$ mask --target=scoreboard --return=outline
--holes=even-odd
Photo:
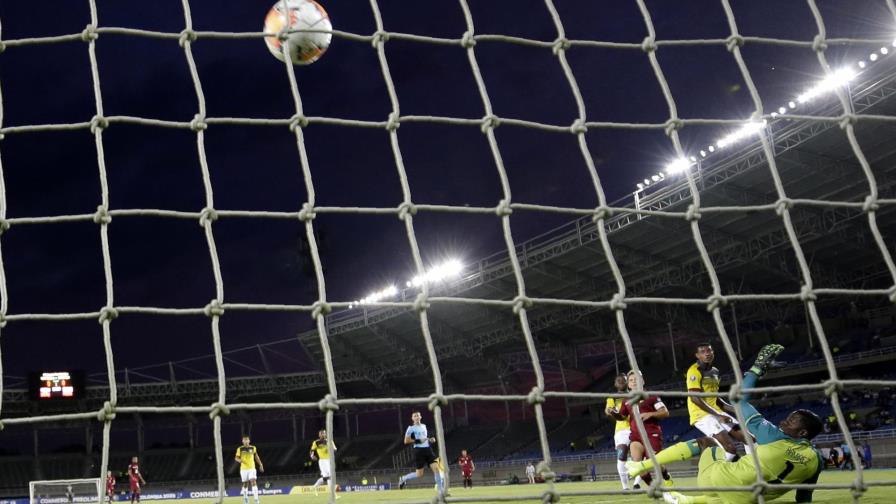
[[[51,401],[59,399],[72,399],[76,398],[80,395],[82,382],[79,373],[71,371],[44,371],[42,372],[31,373],[31,382],[32,398],[42,401]]]

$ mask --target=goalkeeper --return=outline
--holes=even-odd
[[[773,486],[763,494],[766,500],[773,500],[786,494],[790,489],[775,488],[775,484],[815,484],[824,465],[821,454],[809,443],[822,429],[822,422],[813,412],[803,409],[793,411],[777,426],[766,420],[749,402],[746,393],[740,402],[746,422],[746,430],[755,437],[757,455],[763,479]],[[748,455],[735,462],[726,461],[725,452],[712,437],[703,437],[697,439],[676,444],[656,454],[657,463],[664,464],[684,460],[700,455],[698,470],[698,487],[749,486],[756,482],[756,470],[753,457]],[[752,492],[709,492],[705,495],[691,496],[673,492],[663,494],[666,502],[674,504],[692,504],[715,503],[738,504],[755,502]],[[754,364],[744,376],[743,386],[751,389],[783,349],[781,345],[771,344],[762,348]],[[627,462],[627,468],[631,477],[654,467],[652,460],[646,459],[640,462]],[[799,503],[812,502],[812,489],[798,489],[794,500]]]

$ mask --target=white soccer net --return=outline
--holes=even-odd
[[[720,311],[730,302],[803,302],[828,368],[829,379],[813,388],[826,391],[856,465],[855,481],[845,484],[826,484],[824,488],[853,490],[858,496],[867,488],[852,438],[838,400],[839,390],[848,385],[887,386],[893,382],[840,380],[816,306],[818,296],[895,296],[896,290],[835,289],[817,286],[791,217],[796,208],[847,208],[865,214],[874,247],[896,284],[896,264],[878,228],[877,210],[895,202],[879,198],[877,181],[855,136],[856,122],[893,121],[891,117],[858,114],[842,90],[835,90],[842,109],[828,116],[788,115],[789,120],[820,124],[839,123],[866,178],[869,189],[865,202],[849,203],[810,199],[792,199],[781,182],[775,149],[768,134],[759,134],[762,161],[767,165],[776,195],[772,204],[717,207],[702,206],[695,173],[684,169],[689,205],[684,212],[609,206],[586,132],[603,129],[665,130],[678,159],[685,160],[692,155],[683,148],[679,130],[694,125],[749,126],[774,119],[780,114],[763,103],[741,49],[746,43],[801,47],[814,52],[821,74],[834,77],[825,53],[829,46],[824,19],[814,0],[808,0],[808,8],[818,27],[814,40],[790,40],[742,35],[728,0],[719,0],[731,31],[724,39],[662,40],[657,38],[650,10],[644,0],[635,0],[643,18],[643,42],[638,44],[568,39],[553,0],[543,2],[556,30],[552,40],[478,34],[467,0],[457,1],[466,26],[453,39],[387,32],[377,0],[369,1],[376,22],[373,34],[333,33],[337,37],[372,44],[391,103],[391,112],[379,122],[305,116],[294,67],[285,63],[293,101],[292,117],[267,119],[209,117],[191,45],[202,38],[250,38],[258,44],[265,35],[194,31],[189,0],[183,0],[184,29],[179,33],[163,33],[101,26],[95,1],[90,0],[90,20],[82,34],[3,41],[7,52],[18,46],[66,42],[79,37],[86,44],[95,92],[95,115],[77,124],[19,125],[0,129],[3,135],[63,129],[86,129],[95,137],[102,192],[97,211],[92,214],[7,219],[6,195],[0,191],[0,228],[51,223],[57,220],[95,221],[101,236],[107,303],[95,312],[59,314],[9,313],[4,269],[0,268],[0,318],[4,324],[23,320],[97,318],[101,324],[110,390],[107,405],[98,412],[3,419],[8,424],[99,418],[104,424],[100,475],[108,470],[109,434],[116,411],[145,414],[185,412],[209,414],[213,420],[219,496],[224,494],[225,479],[220,417],[236,410],[250,411],[276,407],[324,410],[329,441],[334,439],[333,420],[341,406],[427,402],[433,413],[440,457],[448,461],[441,412],[452,401],[518,401],[530,404],[536,417],[543,460],[540,469],[548,484],[543,494],[501,500],[539,499],[556,502],[562,491],[556,487],[542,406],[546,398],[606,398],[613,394],[547,391],[528,313],[535,306],[585,307],[613,311],[618,332],[629,362],[636,371],[639,367],[627,322],[626,307],[633,304],[700,305],[710,311],[736,379],[731,394],[719,394],[735,400],[742,389],[741,368]],[[415,231],[414,217],[421,212],[491,215],[500,221],[517,294],[509,300],[433,296],[425,282],[414,300],[370,303],[373,307],[407,308],[416,312],[434,383],[432,395],[413,398],[340,398],[328,338],[326,317],[332,310],[348,308],[353,302],[329,300],[314,229],[317,214],[392,214],[402,221],[418,276],[426,273]],[[218,401],[205,407],[119,407],[111,336],[114,318],[138,313],[160,315],[205,314],[209,319],[218,372]],[[221,346],[220,319],[227,310],[308,312],[315,320],[320,337],[328,392],[319,402],[228,404]],[[108,232],[113,217],[124,222],[131,216],[198,220],[206,237],[215,283],[215,293],[207,306],[173,310],[164,306],[121,307],[115,304]],[[435,303],[462,303],[502,309],[516,317],[534,369],[535,385],[528,395],[446,394],[426,311]],[[234,217],[258,219],[298,219],[304,224],[316,278],[318,299],[311,305],[232,304],[225,300],[221,265],[215,244],[214,221]],[[175,212],[164,209],[111,208],[103,147],[105,128],[123,123],[194,131],[206,195],[200,212]],[[295,136],[307,198],[299,212],[256,212],[215,208],[204,140],[206,129],[221,125],[259,125],[288,127]],[[138,37],[178,38],[195,86],[197,103],[193,121],[164,121],[148,118],[104,115],[96,48],[99,36],[105,33]],[[511,222],[515,210],[593,217],[601,250],[612,271],[616,292],[601,301],[528,296]],[[485,134],[503,192],[496,206],[480,207],[420,204],[413,200],[401,152],[399,126],[410,121],[479,128]],[[388,133],[403,199],[386,208],[318,207],[302,129],[311,124],[384,129]],[[712,214],[761,211],[776,210],[800,274],[802,290],[783,294],[732,294],[724,291],[705,243],[700,218]],[[608,236],[613,217],[669,219],[687,224],[712,288],[697,298],[630,297]],[[529,128],[573,136],[594,189],[596,207],[587,209],[526,204],[513,200],[496,130],[499,126]],[[477,55],[477,43],[522,44],[552,53],[578,109],[566,124],[547,124],[505,117],[493,108]],[[402,116],[385,49],[390,40],[449,46],[465,53],[481,102],[480,118]],[[567,60],[567,51],[580,47],[601,47],[628,51],[632,58],[647,58],[667,104],[667,120],[657,123],[596,122],[588,118],[576,74]],[[680,117],[657,50],[672,45],[681,47],[710,45],[726,49],[737,66],[752,99],[752,116],[729,120]],[[32,482],[32,502],[65,502],[66,482]],[[73,481],[84,500],[100,497],[99,480]],[[755,487],[717,488],[721,491],[755,490],[760,500],[768,485],[758,473]],[[837,43],[882,47],[893,40],[839,39]],[[896,6],[892,0],[884,0],[886,6],[896,23]],[[661,492],[659,476],[649,490],[654,496]],[[683,397],[688,393],[664,391],[661,395]],[[584,493],[594,495],[619,492],[596,491]],[[333,50],[326,57],[339,57]],[[333,466],[333,481],[339,481]]]
[[[54,504],[102,502],[104,498],[101,479],[97,478],[90,479],[50,480],[29,482],[29,496],[30,504]]]

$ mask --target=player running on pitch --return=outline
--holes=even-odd
[[[606,412],[613,418],[620,421],[628,417],[630,426],[630,453],[633,461],[642,461],[646,456],[646,445],[648,441],[656,454],[663,449],[662,438],[662,429],[659,421],[668,417],[670,413],[662,401],[658,396],[649,396],[645,399],[638,402],[640,415],[648,440],[643,440],[641,435],[637,428],[637,424],[632,409],[627,402],[623,402],[619,410]],[[644,381],[641,375],[633,370],[627,374],[629,390],[643,390]],[[629,471],[631,477],[639,475],[647,484],[651,484],[652,476],[649,472],[643,471],[633,474]],[[662,467],[662,474],[666,486],[672,486],[672,480],[670,474]]]
[[[403,489],[408,481],[422,476],[424,472],[424,468],[428,466],[432,471],[436,484],[438,493],[442,494],[444,489],[441,474],[440,460],[433,452],[431,445],[436,442],[436,437],[429,437],[426,425],[421,423],[422,417],[420,411],[414,410],[411,415],[412,423],[407,429],[405,434],[404,441],[404,445],[413,445],[416,471],[412,472],[400,477],[399,482],[399,489]]]
[[[822,455],[809,442],[822,430],[823,424],[813,412],[802,409],[793,411],[777,426],[766,420],[749,402],[746,393],[741,403],[747,431],[756,439],[756,451],[763,479],[773,485],[764,495],[766,500],[778,499],[790,490],[777,488],[773,484],[815,484],[824,465]],[[656,459],[661,464],[687,459],[700,455],[698,470],[698,487],[749,486],[756,482],[757,474],[753,456],[745,456],[736,461],[726,461],[723,452],[713,438],[703,437],[698,439],[676,444],[657,454]],[[672,492],[663,495],[666,502],[677,504],[699,504],[713,502],[721,502],[727,504],[744,504],[754,502],[753,492],[712,492],[705,495],[690,496]],[[775,358],[783,349],[782,345],[771,344],[761,349],[754,364],[744,376],[743,386],[750,389],[763,376]],[[629,475],[651,469],[653,465],[649,459],[641,462],[627,464]],[[796,503],[812,502],[812,489],[798,489],[796,493]]]
[[[114,499],[114,495],[116,480],[112,472],[113,471],[107,471],[106,484],[106,495],[111,503]]]
[[[236,449],[235,456],[235,460],[240,462],[240,475],[242,483],[242,488],[241,493],[245,504],[249,504],[249,486],[251,486],[254,499],[256,504],[259,504],[259,496],[257,484],[257,472],[264,472],[264,468],[256,447],[250,444],[250,438],[247,434],[242,437],[242,444]]]
[[[697,428],[706,436],[714,438],[726,452],[726,460],[735,460],[738,456],[734,440],[746,443],[743,431],[734,418],[735,414],[734,407],[719,397],[688,397],[687,402],[691,425]],[[719,370],[713,364],[715,356],[711,343],[705,342],[697,344],[695,356],[697,360],[688,370],[686,376],[686,387],[689,392],[718,392],[720,387]]]
[[[138,457],[134,456],[131,460],[131,463],[128,467],[127,472],[129,477],[129,481],[131,494],[131,503],[140,502],[141,485],[145,485],[146,483],[139,470]]]
[[[310,456],[312,460],[317,460],[321,477],[314,483],[313,488],[316,497],[318,494],[318,489],[321,484],[327,484],[331,476],[330,456],[327,441],[327,430],[320,430],[318,439],[311,443]],[[334,442],[334,452],[337,450]]]
[[[463,479],[463,484],[464,488],[472,488],[473,486],[472,475],[475,469],[475,465],[472,458],[468,454],[467,450],[463,449],[458,460],[458,464],[461,470]]]

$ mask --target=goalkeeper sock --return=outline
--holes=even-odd
[[[256,504],[260,503],[259,502],[259,494],[257,485],[253,485],[252,487],[252,491]]]
[[[324,482],[324,480],[323,478],[319,478],[314,484],[313,486],[315,490]]]
[[[700,454],[700,449],[698,444],[695,439],[690,441],[678,443],[668,448],[657,453],[655,457],[657,461],[661,466],[672,462],[686,460]],[[640,462],[640,469],[643,471],[648,471],[654,467],[653,462],[648,458]]]
[[[405,475],[400,478],[400,482],[405,482],[409,480],[415,479],[418,477],[416,472],[412,472]]]
[[[437,494],[441,494],[443,490],[443,481],[440,472],[435,472],[434,474],[434,478],[436,483],[437,489]]]
[[[617,472],[621,481],[623,489],[628,489],[629,480],[629,476],[624,461],[617,460]]]

